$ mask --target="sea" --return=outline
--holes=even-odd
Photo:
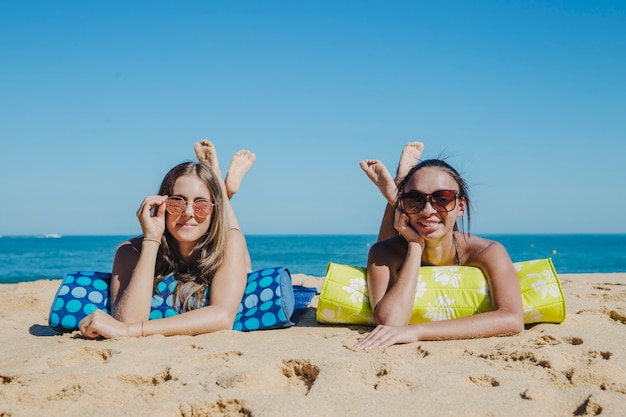
[[[118,244],[133,236],[76,236],[43,235],[39,236],[0,236],[0,283],[14,283],[44,279],[60,279],[69,271],[91,271],[110,272],[114,254]],[[551,257],[558,273],[603,273],[626,272],[626,234],[591,234],[509,235],[480,235],[501,242],[507,249],[514,262]],[[324,277],[329,262],[361,266],[365,266],[369,249],[376,240],[376,235],[251,235],[246,237],[254,269],[279,266],[287,267],[292,274],[301,273],[317,277]]]

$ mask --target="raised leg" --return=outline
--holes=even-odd
[[[398,234],[394,227],[394,206],[397,196],[398,189],[397,186],[408,173],[412,167],[416,165],[424,148],[424,144],[420,142],[409,142],[403,149],[396,172],[396,179],[392,178],[390,173],[381,161],[375,160],[367,160],[361,161],[360,165],[362,169],[370,179],[377,187],[387,202],[379,230],[378,241],[385,240]]]

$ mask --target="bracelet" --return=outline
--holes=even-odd
[[[142,320],[141,325],[141,337],[145,337],[144,334],[144,323]]]
[[[158,243],[159,245],[161,244],[161,240],[154,239],[150,238],[143,238],[143,241],[149,241]]]

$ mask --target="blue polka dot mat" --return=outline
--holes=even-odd
[[[260,330],[289,327],[295,324],[316,293],[316,289],[302,286],[293,286],[289,271],[282,267],[261,269],[248,274],[246,288],[233,325],[233,330],[245,331]],[[60,332],[65,332],[77,330],[81,319],[99,309],[110,315],[110,304],[108,295],[111,273],[80,271],[66,274],[60,285],[52,304],[48,320],[51,327]],[[180,309],[174,305],[174,294],[177,282],[172,275],[159,282],[152,299],[150,319],[158,319],[175,315],[181,313]]]

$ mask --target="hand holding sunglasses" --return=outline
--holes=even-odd
[[[151,238],[147,240],[158,240],[163,234],[165,230],[165,210],[164,206],[165,196],[149,196],[144,199],[136,214],[141,226],[144,237]]]

